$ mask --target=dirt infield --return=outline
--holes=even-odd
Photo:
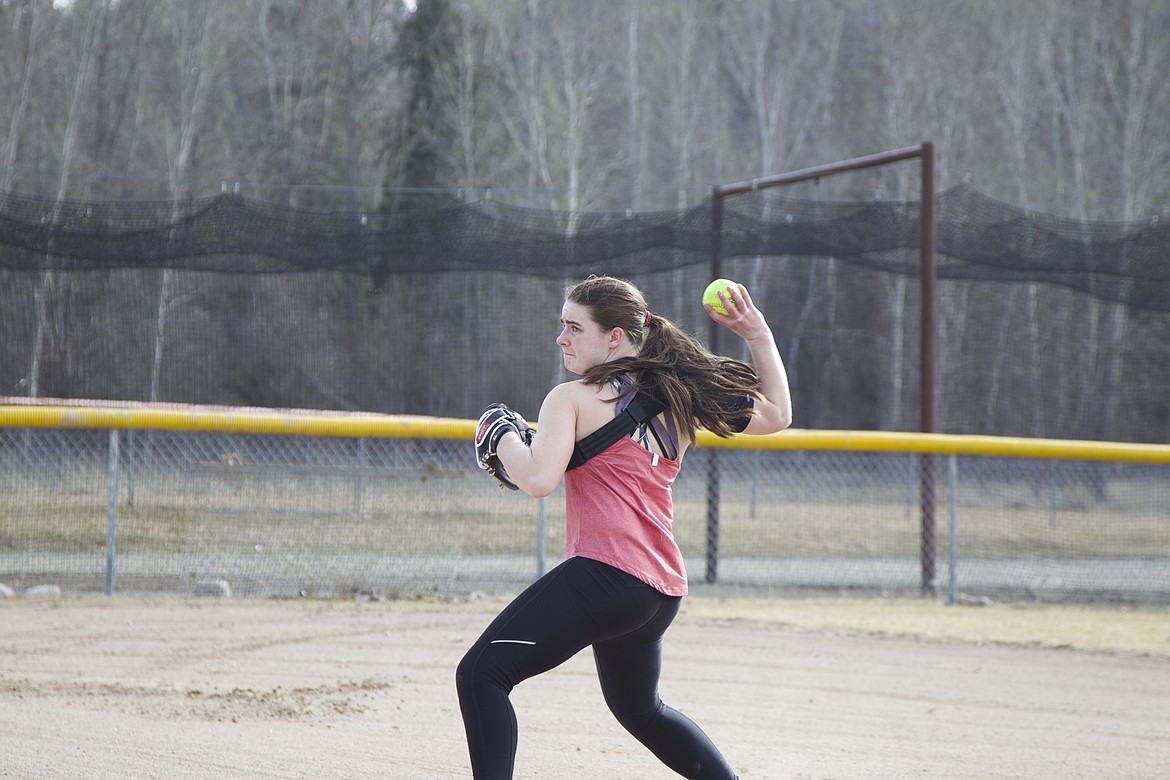
[[[1021,610],[882,603],[728,602],[693,597],[667,637],[663,697],[704,725],[745,780],[768,778],[1170,778],[1170,614],[1155,612]],[[465,778],[470,777],[453,683],[456,662],[500,604],[357,603],[350,601],[166,600],[122,597],[0,600],[0,778]],[[673,778],[616,725],[604,707],[587,651],[552,673],[525,683],[512,694],[521,726],[517,779]]]

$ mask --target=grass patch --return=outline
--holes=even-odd
[[[750,620],[777,624],[794,629],[856,635],[896,637],[981,644],[1020,645],[1104,652],[1135,653],[1170,658],[1170,609],[1072,605],[995,604],[984,606],[948,606],[934,600],[828,599],[789,600],[692,596],[684,600],[682,617],[693,620]]]

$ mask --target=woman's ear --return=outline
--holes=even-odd
[[[620,346],[624,340],[625,335],[624,328],[616,327],[609,332],[609,341],[608,345],[610,349],[614,349]]]

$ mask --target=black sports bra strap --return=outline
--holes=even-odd
[[[633,433],[637,428],[663,411],[665,407],[639,391],[626,408],[607,423],[575,444],[574,451],[566,470],[571,470],[582,465],[588,460],[604,451],[621,439]]]

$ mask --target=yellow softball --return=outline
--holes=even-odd
[[[722,315],[728,315],[727,310],[718,296],[718,291],[723,291],[725,296],[731,301],[733,291],[738,293],[739,289],[739,285],[731,279],[721,278],[713,281],[706,288],[703,294],[702,303],[710,305],[716,312]],[[734,307],[734,300],[732,304]]]

